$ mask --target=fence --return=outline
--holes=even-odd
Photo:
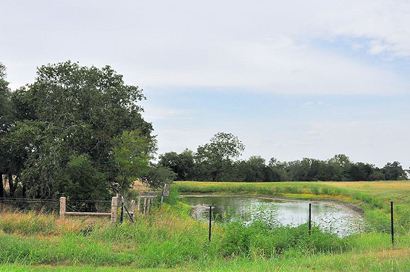
[[[118,195],[112,198],[111,201],[103,200],[79,200],[67,201],[67,197],[62,197],[58,200],[54,199],[39,199],[17,198],[0,198],[0,210],[24,211],[33,210],[41,212],[54,212],[59,211],[59,216],[63,219],[67,216],[89,216],[106,217],[110,218],[112,223],[116,223],[119,219],[121,223],[124,219],[126,213],[133,222],[137,213],[144,214],[149,214],[155,199],[159,197],[155,192],[150,192],[138,196],[136,200],[127,200]],[[389,230],[392,246],[395,246],[395,225],[394,202],[390,201],[390,218]],[[208,238],[210,242],[212,238],[212,226],[215,219],[213,215],[214,211],[217,207],[213,205],[209,206],[208,229]],[[313,220],[312,213],[312,203],[309,202],[307,218],[307,234],[312,235],[312,224]],[[88,207],[92,207],[93,211],[83,211]],[[161,199],[161,203],[164,195],[162,192]]]
[[[60,197],[59,202],[59,214],[61,219],[63,219],[67,216],[85,216],[106,217],[110,217],[112,223],[118,222],[118,211],[120,208],[120,222],[122,222],[124,217],[124,210],[129,216],[132,222],[134,220],[136,212],[138,212],[145,215],[149,213],[154,202],[157,197],[157,193],[149,192],[150,193],[145,193],[138,196],[137,201],[133,200],[128,201],[123,197],[119,195],[112,197],[111,201],[97,200],[77,200],[74,202],[81,203],[91,203],[95,206],[95,203],[110,203],[109,211],[82,211],[73,207],[77,205],[70,205],[66,197]]]
[[[18,212],[33,211],[45,213],[58,212],[58,200],[54,199],[42,199],[20,198],[8,198],[0,197],[0,211],[16,211]]]
[[[0,198],[0,211],[22,212],[31,211],[46,213],[58,213],[60,218],[63,219],[69,216],[80,216],[103,217],[110,218],[112,223],[119,221],[117,220],[123,221],[125,212],[129,216],[131,221],[134,221],[135,214],[139,213],[144,215],[149,214],[156,199],[159,197],[157,192],[146,192],[137,197],[136,200],[127,200],[123,197],[119,195],[112,197],[111,200],[79,200],[75,199],[71,200],[66,197],[61,197],[58,199],[43,199],[21,198]],[[161,197],[161,203],[162,203],[164,195],[162,192]]]

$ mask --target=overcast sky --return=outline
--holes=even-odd
[[[144,104],[146,118],[153,123],[158,139],[159,153],[187,148],[193,149],[206,142],[218,131],[232,132],[240,138],[247,147],[243,157],[258,154],[267,159],[292,160],[307,157],[326,159],[343,152],[354,160],[370,162],[380,166],[388,161],[399,160],[407,169],[410,165],[410,0],[359,0],[215,1],[154,1],[87,1],[63,0],[35,1],[1,0],[0,5],[0,61],[8,67],[8,79],[14,88],[34,81],[36,66],[73,59],[83,65],[102,66],[108,64],[125,76],[125,82],[143,87],[147,100]]]

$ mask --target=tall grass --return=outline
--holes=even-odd
[[[191,263],[202,263],[218,259],[245,257],[250,259],[267,258],[294,255],[309,255],[327,252],[334,253],[350,250],[351,246],[349,240],[345,238],[339,238],[333,234],[325,233],[315,228],[311,236],[307,235],[306,226],[292,227],[270,227],[261,222],[256,222],[248,226],[238,222],[214,225],[212,243],[208,242],[208,232],[207,225],[180,214],[175,208],[181,208],[177,203],[174,207],[167,205],[148,216],[139,216],[134,224],[128,222],[121,225],[113,225],[109,223],[97,222],[93,224],[85,220],[59,220],[51,215],[40,215],[41,220],[35,218],[34,214],[8,214],[0,218],[0,263],[40,264],[103,265],[130,265],[136,267],[174,267]],[[38,225],[28,227],[29,231],[22,231],[22,223],[13,224],[12,222],[33,222]],[[63,229],[62,225],[70,226]],[[83,230],[88,228],[87,233]]]
[[[269,226],[261,222],[255,222],[250,225],[235,222],[223,224],[214,223],[212,241],[208,243],[208,231],[207,224],[193,220],[189,215],[190,207],[178,201],[178,189],[184,191],[192,190],[193,184],[179,184],[171,189],[171,194],[166,203],[160,208],[155,208],[150,215],[138,215],[134,224],[127,221],[123,225],[111,224],[106,220],[71,218],[60,220],[54,215],[44,215],[32,213],[0,213],[0,264],[27,265],[47,265],[126,266],[134,268],[173,268],[179,270],[189,266],[192,270],[251,271],[261,269],[269,270],[273,265],[282,266],[284,271],[303,271],[307,264],[320,271],[351,271],[373,267],[379,271],[392,268],[403,269],[409,264],[406,257],[410,257],[410,236],[404,231],[398,234],[395,252],[399,257],[382,255],[391,247],[388,231],[388,208],[384,199],[366,191],[328,186],[318,183],[284,184],[242,184],[234,185],[222,183],[205,185],[198,184],[198,191],[206,192],[245,193],[253,193],[269,195],[312,197],[332,197],[362,204],[367,219],[375,221],[371,224],[383,226],[384,229],[373,229],[369,232],[342,238],[315,228],[309,237],[306,225],[294,227]],[[400,228],[409,224],[409,206],[407,202],[400,202],[396,207],[397,223]],[[383,258],[389,258],[395,262],[394,266],[389,266]],[[352,261],[358,253],[363,255],[357,263]],[[380,261],[380,266],[371,264]]]

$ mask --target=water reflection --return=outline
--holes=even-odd
[[[192,215],[195,219],[202,220],[207,220],[209,216],[209,205],[213,206],[213,214],[214,220],[225,222],[237,220],[243,221],[248,224],[256,220],[261,220],[270,225],[280,225],[295,226],[303,224],[307,222],[308,218],[309,203],[312,203],[312,222],[324,230],[344,236],[363,231],[364,227],[364,221],[360,213],[344,205],[326,201],[283,200],[277,199],[256,197],[238,196],[225,196],[183,196],[181,199],[192,206]]]

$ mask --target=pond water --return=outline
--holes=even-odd
[[[361,213],[345,205],[327,201],[313,201],[282,199],[249,196],[209,195],[186,195],[181,197],[181,199],[192,206],[191,216],[198,220],[208,220],[209,216],[209,206],[213,206],[213,219],[220,222],[226,222],[238,220],[242,221],[248,224],[259,219],[271,225],[293,226],[297,226],[308,222],[309,203],[312,203],[312,224],[318,226],[323,230],[338,234],[340,236],[346,236],[351,234],[360,232],[364,230],[364,221]]]

